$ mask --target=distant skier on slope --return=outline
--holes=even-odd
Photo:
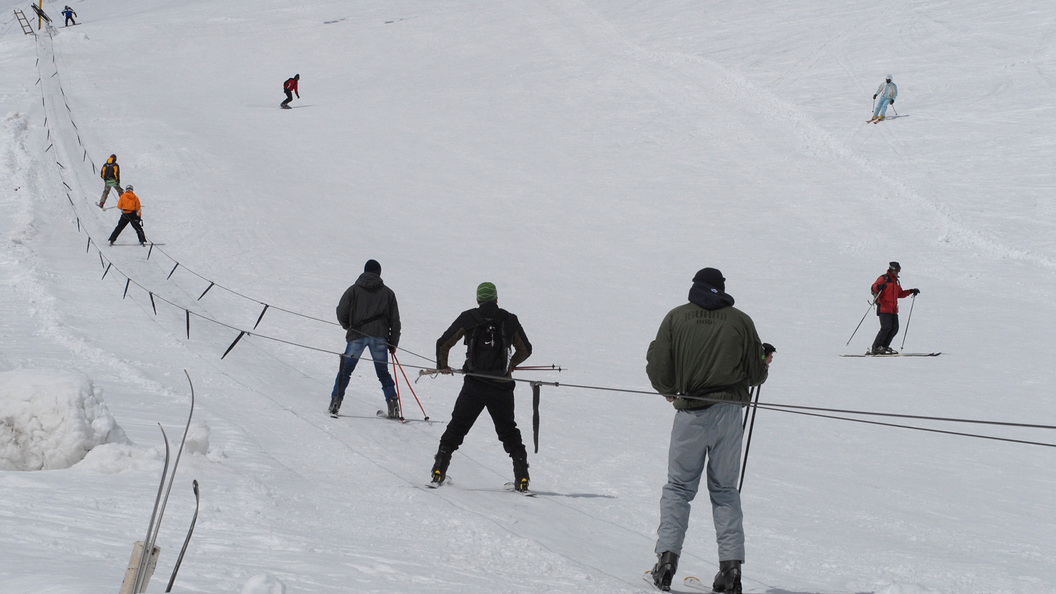
[[[894,101],[898,94],[897,87],[892,81],[892,77],[889,73],[886,77],[885,82],[881,83],[873,97],[874,101],[880,96],[880,100],[876,105],[873,116],[870,121],[881,121],[885,118],[886,110],[889,105],[893,105]]]
[[[453,373],[448,364],[448,353],[464,336],[467,346],[467,356],[462,370],[473,375],[465,375],[463,386],[456,400],[448,427],[442,436],[431,474],[434,487],[444,482],[452,453],[459,448],[481,412],[486,408],[493,420],[498,437],[512,460],[515,479],[514,488],[518,491],[527,492],[529,483],[527,452],[516,424],[514,391],[516,384],[511,378],[512,369],[528,358],[532,352],[532,347],[516,315],[498,307],[496,286],[491,282],[483,282],[477,287],[476,296],[478,307],[462,312],[436,343],[437,370],[448,375]]]
[[[122,210],[122,214],[117,225],[109,238],[109,245],[113,246],[118,237],[127,225],[130,223],[136,232],[141,245],[146,245],[147,240],[142,227],[141,208],[141,204],[138,198],[133,192],[133,187],[129,184],[119,199],[118,208]]]
[[[648,349],[646,371],[653,388],[666,396],[676,409],[670,440],[667,481],[662,491],[658,537],[655,547],[658,561],[650,573],[654,584],[659,590],[668,591],[677,569],[689,521],[690,503],[695,497],[705,470],[718,546],[719,569],[712,588],[717,592],[741,594],[741,565],[745,559],[743,521],[740,495],[737,487],[743,436],[742,409],[750,400],[750,388],[766,381],[773,349],[761,342],[751,317],[734,307],[734,299],[725,292],[724,278],[718,269],[704,268],[697,272],[686,303],[670,311],[665,317]]]
[[[68,27],[71,23],[74,25],[78,24],[74,21],[74,17],[77,16],[70,6],[66,5],[63,10],[62,13],[65,18],[65,24],[64,26]]]
[[[286,80],[283,86],[286,98],[280,105],[283,109],[290,109],[289,104],[293,99],[293,94],[296,94],[299,100],[298,84],[299,80],[299,74],[295,74],[295,76]]]
[[[336,311],[338,321],[346,331],[346,348],[340,360],[339,372],[336,377],[329,409],[331,416],[336,417],[341,405],[351,376],[364,350],[369,350],[387,405],[387,416],[391,419],[401,418],[394,380],[388,370],[388,353],[395,353],[401,334],[401,322],[395,293],[385,285],[381,277],[381,264],[371,258],[365,263],[364,270],[355,283],[346,290],[340,299]]]
[[[897,300],[911,295],[915,296],[920,293],[919,289],[902,290],[898,277],[900,270],[900,264],[894,261],[889,263],[889,268],[886,274],[880,276],[871,288],[880,323],[880,329],[874,341],[872,346],[866,354],[871,355],[885,355],[898,354],[895,350],[889,347],[899,329]]]
[[[105,186],[98,204],[99,208],[104,208],[107,199],[112,188],[115,189],[119,197],[122,192],[120,181],[120,168],[117,162],[116,154],[111,154],[106,163],[100,170],[100,177],[103,179]]]

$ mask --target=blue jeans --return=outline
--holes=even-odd
[[[377,337],[361,337],[347,343],[346,350],[341,358],[339,372],[336,378],[332,394],[332,397],[342,401],[351,376],[364,350],[369,348],[370,354],[374,362],[376,373],[381,384],[386,401],[396,398],[395,383],[387,368],[387,358],[388,352],[386,339]]]

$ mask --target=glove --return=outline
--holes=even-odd
[[[889,104],[892,105],[893,105],[894,101],[894,99],[890,99],[892,100],[889,100]]]
[[[920,290],[916,288],[914,288],[909,291],[915,296],[920,294]]]
[[[877,96],[875,93],[873,96],[873,100],[874,100],[878,97]]]
[[[877,293],[879,293],[883,292],[887,285],[886,284],[882,284],[877,287]]]

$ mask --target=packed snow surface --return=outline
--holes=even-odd
[[[745,591],[756,594],[1034,594],[1056,591],[1056,340],[1056,13],[1049,2],[730,2],[606,0],[296,1],[76,0],[77,26],[62,27],[61,4],[44,3],[55,24],[25,36],[13,13],[25,1],[0,0],[0,521],[0,594],[117,592],[135,542],[144,538],[165,460],[164,428],[173,452],[183,438],[193,382],[196,406],[157,543],[162,555],[147,592],[164,592],[195,508],[192,480],[200,482],[200,515],[173,592],[636,593],[647,589],[673,409],[649,391],[644,354],[666,312],[684,302],[696,269],[721,269],[729,292],[778,351],[759,401],[813,408],[758,410],[742,492],[746,530]],[[524,371],[518,378],[541,381],[539,452],[530,454],[533,499],[504,491],[513,470],[485,415],[453,458],[448,487],[424,488],[460,383],[457,377],[417,375],[434,364],[435,341],[460,312],[474,306],[474,289],[482,280],[496,283],[501,306],[517,314],[536,350],[526,365],[559,365],[563,371]],[[384,404],[371,364],[358,366],[338,420],[325,414],[345,334],[333,318],[337,300],[373,257],[398,298],[403,324],[400,382],[406,425],[375,417]],[[840,358],[865,351],[877,329],[867,289],[893,259],[902,263],[902,285],[922,292],[902,302],[899,350],[943,353],[935,358]],[[127,228],[112,248],[106,243],[120,213],[99,209],[100,167],[112,153],[142,201],[148,249]],[[718,564],[706,495],[696,502],[676,582],[692,574],[707,583]],[[867,124],[876,87],[890,72],[900,93],[885,122]],[[531,389],[521,384],[516,416],[532,452]],[[293,110],[279,110],[282,81],[301,74]],[[915,417],[867,416],[831,410],[891,413]]]

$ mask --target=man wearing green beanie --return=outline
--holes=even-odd
[[[506,451],[512,458],[516,490],[527,492],[529,481],[527,453],[515,421],[514,398],[515,381],[510,380],[512,369],[531,356],[532,348],[516,315],[499,308],[497,302],[497,289],[493,283],[485,282],[478,285],[476,292],[477,308],[464,311],[438,340],[436,348],[437,369],[444,373],[454,373],[448,365],[448,352],[464,337],[468,352],[462,370],[465,374],[463,386],[455,404],[448,427],[442,436],[432,472],[432,481],[436,487],[444,482],[452,453],[458,448],[482,411],[486,408],[494,421],[496,432]]]

